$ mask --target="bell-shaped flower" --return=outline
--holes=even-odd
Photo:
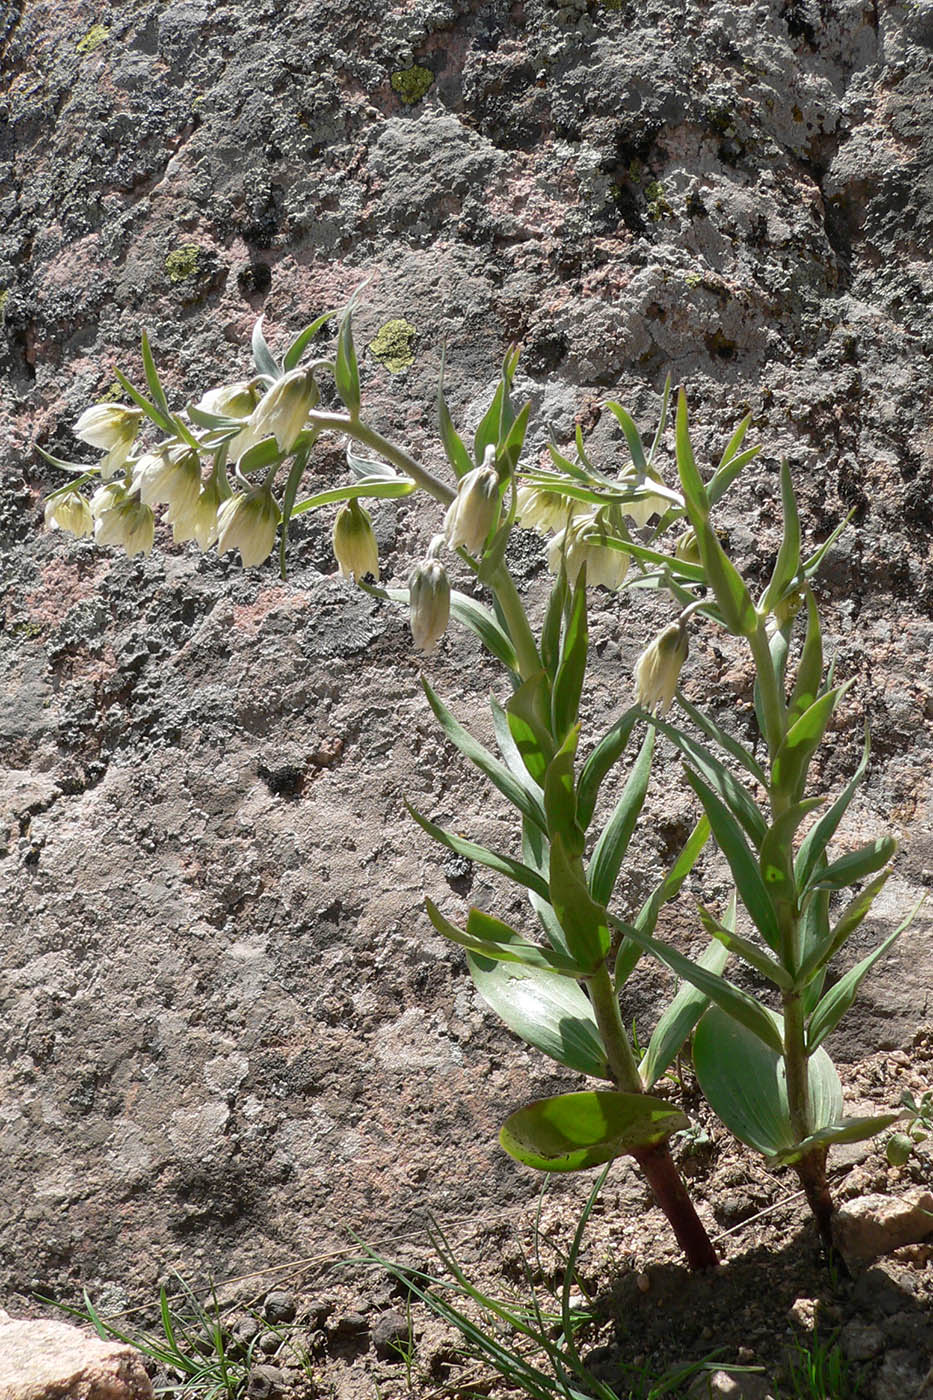
[[[487,448],[483,465],[472,469],[460,479],[456,496],[446,512],[444,526],[444,535],[450,549],[461,547],[471,554],[479,556],[488,536],[498,518],[500,499],[500,487],[499,478],[494,466],[495,448]]]
[[[318,391],[312,372],[307,369],[295,369],[276,381],[250,415],[242,432],[238,434],[231,445],[230,456],[238,459],[249,449],[265,439],[274,437],[281,452],[286,453],[292,449],[307,420],[307,415],[318,399]]]
[[[379,575],[378,549],[369,514],[355,499],[351,499],[338,510],[335,520],[332,539],[333,548],[340,574],[345,577],[364,578],[368,573],[378,579]]]
[[[672,703],[681,670],[689,652],[689,642],[686,627],[680,623],[673,623],[663,629],[640,655],[634,669],[637,701],[642,707],[650,711],[658,709],[661,714],[667,713]]]
[[[219,553],[239,549],[243,566],[252,567],[262,563],[272,552],[280,519],[279,508],[267,486],[260,485],[245,493],[236,493],[222,502],[217,513],[217,540]]]
[[[194,539],[203,553],[210,548],[218,538],[218,514],[222,499],[217,481],[213,475],[194,501],[181,508],[171,507],[166,516],[168,523],[172,525],[175,543],[181,543]]]
[[[98,490],[91,502],[91,509],[95,519],[94,535],[98,544],[122,547],[131,558],[139,553],[149,554],[154,536],[154,519],[152,509],[140,501],[138,494],[129,492],[122,486],[112,484]]]
[[[44,514],[46,529],[62,529],[78,537],[90,536],[94,530],[94,521],[88,501],[79,491],[73,490],[66,493],[50,497],[46,503]]]
[[[621,587],[629,567],[628,554],[611,546],[608,542],[613,537],[598,515],[580,515],[573,518],[565,528],[554,537],[548,550],[548,568],[558,574],[563,559],[570,585],[575,585],[581,569],[586,564],[588,584],[615,590]]]
[[[564,528],[573,514],[581,507],[573,498],[546,487],[523,485],[517,491],[517,518],[523,527],[537,531],[541,535],[550,535]]]
[[[199,454],[183,444],[171,446],[165,444],[154,452],[145,455],[133,466],[133,482],[144,504],[166,503],[172,512],[181,513],[196,501],[202,484]]]
[[[216,416],[237,419],[246,419],[253,413],[259,400],[260,390],[252,381],[239,381],[231,384],[220,386],[206,392],[195,406],[199,410]]]
[[[113,404],[96,404],[85,410],[75,424],[73,430],[79,439],[106,452],[100,464],[101,475],[106,480],[112,477],[126,462],[137,434],[142,415],[142,411]]]
[[[408,582],[410,601],[410,626],[415,647],[425,652],[432,651],[448,625],[450,610],[450,587],[446,571],[439,561],[430,557],[412,567]]]
[[[674,502],[666,496],[651,490],[653,479],[651,475],[647,475],[640,480],[634,473],[622,477],[619,484],[626,489],[638,489],[644,492],[639,498],[618,503],[620,511],[638,527],[644,527],[653,515],[663,516]]]

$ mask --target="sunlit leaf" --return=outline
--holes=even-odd
[[[598,1090],[567,1094],[536,1101],[509,1116],[500,1133],[500,1143],[516,1160],[544,1171],[575,1171],[602,1164],[618,1156],[659,1144],[673,1133],[689,1126],[689,1121],[680,1110],[662,1100],[643,1095]]]

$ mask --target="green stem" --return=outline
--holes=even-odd
[[[587,984],[598,1026],[606,1049],[609,1066],[616,1084],[624,1093],[643,1093],[644,1088],[622,1019],[617,994],[607,966],[603,965]]]
[[[758,628],[748,639],[754,658],[765,727],[765,736],[772,762],[785,735],[786,727],[786,708],[774,669],[767,635],[763,621],[759,623]],[[780,798],[780,809],[784,810],[783,794]],[[772,793],[772,808],[776,796]]]
[[[527,680],[543,668],[535,640],[515,584],[505,565],[501,564],[491,579],[491,585],[503,614],[517,656],[522,679]]]
[[[423,468],[405,451],[359,420],[351,419],[349,415],[312,411],[308,419],[321,430],[331,430],[343,433],[379,453],[445,506],[454,501],[455,491]]]
[[[808,1059],[805,1048],[805,1023],[802,993],[798,991],[785,993],[783,1000],[784,1030],[784,1053],[788,1107],[795,1141],[799,1142],[806,1138],[811,1131],[809,1092]]]

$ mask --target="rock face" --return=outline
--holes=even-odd
[[[457,424],[473,430],[510,341],[524,345],[519,389],[535,402],[532,453],[582,427],[599,462],[621,463],[625,444],[599,402],[611,393],[651,429],[666,374],[687,383],[700,461],[713,463],[746,410],[765,449],[722,527],[743,567],[766,579],[776,546],[776,466],[790,459],[810,545],[855,511],[818,585],[840,677],[856,679],[821,771],[835,789],[854,769],[867,719],[875,748],[867,785],[839,839],[852,845],[893,827],[904,839],[898,871],[845,958],[854,960],[908,908],[930,871],[931,492],[933,33],[927,6],[840,0],[772,5],[614,0],[598,3],[341,0],[325,5],[143,0],[98,11],[74,0],[14,0],[3,10],[0,144],[0,544],[4,615],[0,699],[0,1048],[0,1290],[122,1279],[148,1289],[173,1263],[217,1277],[343,1245],[348,1223],[368,1237],[523,1200],[530,1178],[495,1148],[497,1125],[512,1107],[568,1081],[512,1041],[476,998],[459,956],[430,933],[421,901],[493,903],[493,881],[440,859],[405,816],[403,795],[436,819],[513,848],[503,812],[452,761],[424,704],[402,617],[332,576],[328,519],[304,515],[294,529],[290,578],[172,545],[136,560],[40,531],[42,495],[64,480],[32,448],[76,457],[70,426],[89,403],[112,392],[114,365],[140,378],[139,328],[147,327],[170,396],[179,407],[211,384],[248,374],[249,331],[260,312],[275,345],[369,280],[356,327],[368,416],[439,470],[433,403],[445,335],[448,395]],[[909,1042],[929,1010],[929,917],[903,936],[831,1048],[842,1062]],[[601,598],[593,613],[595,677],[586,705],[588,744],[625,705],[644,630],[668,619],[655,605]],[[709,637],[695,645],[687,688],[725,723],[746,724],[751,704],[730,650]],[[402,581],[440,522],[419,500],[374,509],[385,577]],[[469,721],[498,676],[460,636],[427,664],[435,688]],[[692,814],[675,762],[657,770],[664,817],[639,837],[635,900]],[[403,366],[365,350],[394,322],[407,325]],[[317,463],[322,484],[344,482],[343,451],[325,440]],[[529,591],[542,589],[532,542],[514,561]],[[721,893],[722,872],[711,856],[703,889]],[[626,1016],[650,1023],[652,990]]]
[[[5,1313],[0,1318],[0,1400],[152,1400],[153,1391],[139,1354],[124,1345],[102,1341],[66,1324],[54,1322],[5,1320]]]
[[[840,1250],[847,1260],[864,1263],[904,1246],[926,1240],[933,1232],[933,1193],[914,1189],[897,1198],[875,1195],[868,1195],[840,1207],[835,1225],[836,1237]]]

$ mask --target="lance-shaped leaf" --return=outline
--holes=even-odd
[[[854,793],[864,774],[868,763],[870,751],[869,735],[866,728],[864,748],[861,759],[852,777],[838,798],[804,838],[795,860],[795,877],[800,889],[805,889],[811,884],[814,873],[848,806]]]
[[[444,393],[444,374],[446,354],[446,346],[442,346],[437,402],[439,432],[445,453],[458,480],[468,473],[474,465],[467,449],[454,427]]]
[[[704,814],[697,822],[672,866],[652,893],[644,902],[635,919],[636,927],[647,934],[654,932],[662,906],[676,897],[709,838],[710,830],[708,819]],[[725,926],[730,926],[728,918]]]
[[[392,480],[383,477],[373,480],[364,478],[344,487],[330,488],[303,499],[294,506],[291,515],[297,516],[333,503],[359,498],[386,499],[396,499],[411,495],[417,488],[411,479],[395,476]],[[249,452],[264,448],[276,449],[275,439],[267,439]],[[247,452],[241,460],[241,465],[251,455]]]
[[[769,583],[761,599],[761,611],[766,614],[773,611],[797,576],[800,568],[800,556],[801,534],[795,496],[788,465],[785,460],[781,465],[781,488],[783,512],[783,538]]]
[[[607,910],[593,899],[568,855],[563,839],[558,834],[553,837],[551,847],[549,890],[550,900],[565,935],[571,955],[583,965],[595,968],[608,952],[610,941]]]
[[[287,578],[287,548],[290,522],[294,509],[300,483],[307,465],[311,446],[298,450],[295,454],[289,472],[283,496],[281,510],[281,532],[279,548],[280,573],[283,580]],[[316,432],[312,437],[312,446]]]
[[[254,326],[251,339],[251,348],[255,367],[259,374],[278,379],[282,372],[266,343],[262,328],[264,316],[260,316]]]
[[[737,1138],[771,1158],[796,1146],[788,1102],[785,1064],[782,1052],[770,1047],[714,1006],[702,1016],[694,1035],[694,1063],[699,1083],[713,1110]],[[841,1083],[828,1055],[822,1051],[808,1062],[808,1077],[811,1131],[817,1131],[839,1120],[843,1109]],[[779,1043],[781,1036],[781,1017],[772,1017]]]
[[[551,591],[549,598],[541,635],[541,655],[546,671],[552,680],[556,675],[560,660],[562,626],[565,606],[568,594],[566,571],[562,564]]]
[[[496,740],[501,754],[509,769],[521,785],[532,795],[539,805],[543,803],[543,790],[539,782],[532,775],[527,762],[516,740],[509,714],[492,695],[490,703]],[[519,722],[516,726],[520,734],[524,732]]]
[[[425,899],[425,906],[432,924],[445,938],[470,952],[491,960],[517,964],[564,978],[580,979],[587,975],[573,960],[552,949],[540,947],[525,940],[510,926],[477,909],[471,909],[466,930],[461,929],[446,918],[430,899]]]
[[[556,740],[561,743],[576,723],[586,668],[588,651],[588,635],[586,601],[586,569],[585,564],[581,569],[572,597],[570,613],[564,632],[560,660],[552,692],[552,715],[551,730]]]
[[[678,394],[675,425],[676,429],[675,443],[677,468],[688,511],[695,530],[697,521],[704,522],[709,515],[709,502],[703,482],[696,465],[689,434],[686,396],[682,387]]]
[[[767,954],[750,940],[725,927],[702,904],[698,904],[698,912],[707,932],[728,951],[736,954],[768,980],[784,990],[789,990],[793,984],[793,979],[780,963]]]
[[[358,365],[352,331],[352,302],[341,318],[339,324],[336,359],[334,377],[338,393],[353,420],[358,418],[361,404],[361,395]]]
[[[574,779],[574,760],[579,733],[579,726],[571,730],[558,752],[547,766],[544,782],[544,805],[548,833],[552,841],[557,837],[561,838],[565,852],[572,858],[579,858],[584,848],[584,833],[577,821],[576,797]]]
[[[923,900],[920,900],[908,915],[879,946],[841,977],[821,999],[808,1022],[806,1040],[808,1054],[812,1054],[838,1023],[854,1001],[861,983],[874,965],[888,950],[912,921]]]
[[[742,826],[756,848],[760,845],[767,829],[767,823],[748,789],[719,760],[713,753],[697,740],[659,717],[651,717],[643,712],[643,717],[656,724],[657,728],[686,756],[709,785],[719,796]]]
[[[532,404],[529,400],[521,408],[497,449],[497,465],[500,471],[511,476],[518,464],[526,433]]]
[[[610,1078],[606,1053],[590,1001],[577,983],[566,977],[470,952],[468,956],[469,971],[480,995],[514,1033],[538,1050],[575,1071],[603,1079]]]
[[[704,735],[720,746],[735,759],[744,768],[763,789],[768,790],[768,777],[750,750],[732,735],[718,725],[707,715],[690,703],[679,689],[676,693],[678,705]]]
[[[611,922],[615,928],[667,966],[682,980],[687,981],[774,1051],[782,1053],[783,1048],[773,1015],[753,997],[725,979],[661,942],[641,932],[638,928],[612,917]]]
[[[841,857],[815,872],[813,884],[823,889],[838,890],[854,884],[874,874],[891,860],[897,849],[897,842],[892,837],[886,836],[877,839]]]
[[[857,508],[854,507],[840,524],[833,530],[831,534],[803,564],[802,568],[804,574],[807,579],[811,578],[817,571],[826,555],[854,517]]]
[[[406,807],[412,817],[435,841],[467,859],[491,869],[534,892],[545,900],[549,900],[549,887],[545,880],[533,870],[519,862],[456,835],[432,822],[406,802]]]
[[[126,393],[139,408],[164,432],[172,436],[177,434],[170,414],[164,413],[138,390],[119,369],[114,368],[114,377]]]
[[[550,850],[548,839],[537,826],[527,822],[522,823],[522,852],[526,865],[545,880],[549,880]],[[570,956],[566,935],[549,900],[528,889],[528,899],[550,944],[558,951]]]
[[[152,356],[150,344],[147,333],[143,331],[141,337],[141,345],[142,359],[147,382],[153,401],[164,415],[171,417],[171,411]]]
[[[812,965],[813,970],[809,975],[802,997],[802,1002],[805,1016],[811,1014],[821,998],[826,974],[825,962],[820,956],[820,951],[826,947],[830,938],[829,906],[830,896],[828,891],[816,890],[803,901],[803,913],[800,923],[800,965]],[[803,979],[801,973],[796,979],[798,986]]]
[[[605,777],[624,752],[636,722],[645,715],[639,706],[633,706],[614,723],[599,742],[583,766],[578,783],[578,814],[582,827],[588,828],[594,812],[600,786]]]
[[[683,983],[657,1023],[639,1068],[639,1072],[646,1089],[650,1091],[661,1078],[680,1052],[709,1003],[709,998],[689,983]],[[729,955],[729,949],[718,941],[712,941],[698,959],[698,966],[715,975],[721,974]]]
[[[888,868],[850,900],[830,933],[827,927],[822,940],[807,941],[806,950],[796,982],[800,987],[807,986],[818,971],[827,965],[863,920],[892,872]],[[822,895],[828,902],[828,892],[819,889],[815,899]]]
[[[647,469],[648,464],[638,429],[630,415],[619,403],[609,400],[605,405],[616,418],[625,437],[634,466],[639,473],[644,473]]]
[[[823,798],[813,798],[793,805],[778,817],[767,830],[760,844],[759,866],[771,899],[779,911],[782,907],[796,914],[797,894],[793,865],[792,841],[797,828],[807,815],[822,804]]]
[[[519,782],[506,766],[500,762],[459,723],[436,694],[425,676],[421,676],[421,682],[429,703],[445,734],[463,755],[468,758],[525,817],[546,829],[545,815],[541,805],[526,786]]]
[[[509,699],[506,710],[510,732],[526,767],[533,780],[543,787],[547,767],[554,754],[554,744],[548,727],[549,705],[547,678],[541,670],[520,685]]]
[[[750,850],[739,826],[726,807],[698,775],[688,768],[684,770],[688,781],[700,799],[710,823],[714,839],[728,862],[740,897],[747,910],[769,947],[776,951],[780,942],[780,934],[775,910],[758,867],[757,860]]]
[[[680,1110],[664,1101],[646,1095],[596,1090],[561,1095],[536,1101],[510,1115],[500,1131],[500,1144],[515,1160],[544,1171],[561,1172],[577,1171],[602,1164],[619,1156],[657,1145],[689,1125],[689,1121]]]
[[[457,590],[451,590],[451,616],[475,633],[488,651],[499,660],[518,678],[520,670],[514,647],[508,634],[490,610],[477,600]]]
[[[748,637],[754,635],[758,625],[758,614],[743,579],[726,554],[713,528],[707,520],[698,517],[693,523],[706,580],[712,590],[727,629],[734,635]]]
[[[265,469],[284,460],[285,454],[280,452],[277,441],[274,437],[268,437],[255,444],[240,456],[237,463],[238,472],[245,475]],[[301,513],[301,509],[297,507],[293,510],[292,515]]]
[[[613,892],[618,874],[645,799],[651,771],[655,732],[654,725],[649,725],[643,743],[621,795],[596,844],[588,867],[588,882],[591,894],[600,904],[608,904]]]
[[[813,1151],[824,1150],[834,1145],[863,1141],[883,1132],[902,1117],[902,1113],[889,1113],[881,1115],[841,1118],[836,1122],[811,1134],[795,1146],[775,1154],[771,1162],[773,1166],[791,1165]]]
[[[507,434],[514,420],[514,414],[509,397],[515,369],[517,365],[518,350],[509,350],[504,359],[500,380],[491,403],[479,424],[474,435],[474,459],[477,464],[482,463],[486,448],[490,446],[497,447]]]
[[[605,540],[605,546],[625,553],[644,564],[658,565],[680,582],[705,584],[706,576],[703,567],[665,554],[626,538],[611,537]]]
[[[773,761],[771,773],[773,789],[796,800],[802,789],[810,759],[821,741],[824,731],[837,701],[849,687],[850,682],[823,694],[791,725],[780,745]]]
[[[795,682],[788,708],[788,724],[793,725],[815,702],[819,695],[823,671],[823,654],[821,632],[817,606],[811,590],[806,588],[807,623],[804,642]]]
[[[318,317],[294,338],[283,356],[283,371],[288,372],[297,367],[307,346],[329,320],[335,316],[335,311],[328,311]]]

